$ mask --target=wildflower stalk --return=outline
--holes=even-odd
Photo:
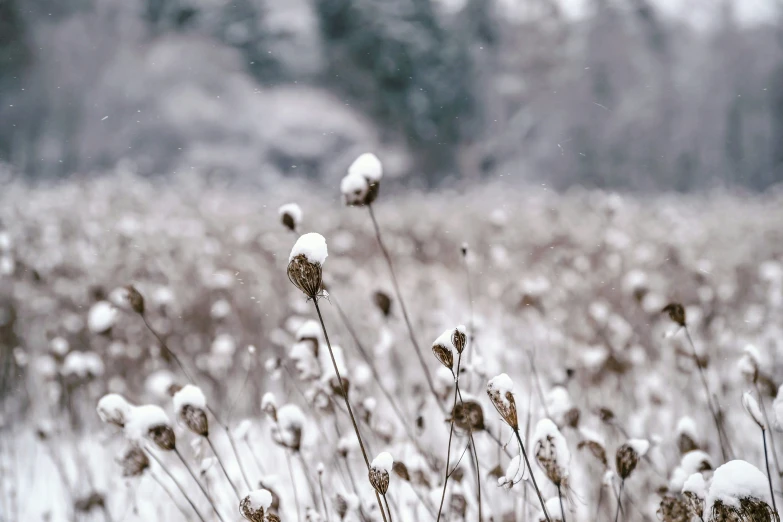
[[[564,508],[563,504],[563,500],[560,483],[559,485],[558,483],[557,488],[557,489],[560,507],[561,515],[562,522],[566,522],[566,517]]]
[[[765,462],[770,491],[770,495],[774,512],[777,514],[777,510],[774,495],[771,476],[770,472],[769,459],[767,447],[766,436],[766,430],[763,426],[761,429],[762,434]]]
[[[515,434],[524,458],[525,464],[529,470],[531,479],[543,511],[547,522],[551,522],[551,520],[545,505],[545,502],[536,481],[534,473],[529,461],[527,453],[520,435],[518,426],[511,426]]]
[[[314,486],[313,486],[309,471],[309,467],[301,452],[297,451],[296,454],[299,458],[300,463],[302,468],[302,472],[305,477],[311,496],[313,507],[317,509],[318,504],[317,497]]]
[[[478,518],[479,522],[483,521],[482,512],[481,492],[480,469],[477,451],[474,440],[472,427],[469,422],[468,426],[469,446],[472,458],[471,463],[475,473],[477,488]],[[464,409],[464,401],[462,397],[459,382],[459,361],[461,358],[461,353],[458,359],[458,364],[456,384],[456,391],[459,397],[460,402]]]
[[[212,442],[211,437],[208,436],[204,438],[207,440],[208,444],[216,458],[223,473],[229,483],[234,491],[238,499],[238,501],[241,497],[240,492],[231,479],[225,467],[223,462],[216,449]]]
[[[157,458],[153,451],[147,449],[146,451],[158,464],[174,483],[182,494],[193,510],[197,515],[201,522],[206,522],[204,517],[199,511],[182,486],[176,479],[173,475],[167,468],[161,460]]]
[[[621,479],[621,484],[619,489],[619,493],[617,499],[617,506],[616,513],[614,521],[618,522],[619,516],[620,510],[621,512],[622,500],[622,495],[624,487],[624,483],[625,479]]]
[[[347,409],[352,422],[353,426],[366,466],[368,474],[370,470],[370,464],[364,444],[360,434],[359,430],[348,396],[348,392],[340,373],[334,355],[319,305],[317,296],[313,301],[323,331],[335,373],[338,378],[342,391],[342,395]],[[384,522],[388,522],[384,513],[382,504],[377,490],[375,494],[377,502],[383,516]]]
[[[294,499],[294,503],[296,507],[297,517],[297,521],[301,521],[300,504],[298,498],[298,491],[295,480],[293,468],[291,462],[290,456],[288,451],[286,449],[285,453],[286,461],[288,467],[292,488]]]
[[[368,204],[367,206],[374,228],[377,240],[390,272],[392,281],[396,296],[400,304],[401,311],[408,330],[409,336],[426,379],[429,388],[438,403],[438,396],[425,362],[423,356],[421,349],[415,337],[413,330],[395,273],[390,255],[383,242],[379,226],[373,210],[372,204]]]
[[[323,487],[322,475],[323,474],[319,473],[318,477],[320,493],[324,512],[324,517],[326,522],[330,522],[330,518]]]
[[[447,457],[445,469],[446,470],[444,480],[441,499],[437,517],[437,522],[440,522],[447,487],[450,475],[449,471],[450,455],[450,451],[453,438],[454,428],[454,416],[452,413],[451,417],[448,442],[447,447]],[[461,359],[462,354],[460,351],[458,355],[457,369],[455,375],[455,388],[452,408],[452,412],[455,412],[457,401],[459,388],[458,387],[458,381],[460,373]]]
[[[167,495],[180,512],[182,515],[184,520],[188,521],[190,517],[188,515],[182,508],[176,500],[171,492],[159,478],[154,474],[150,472],[149,474]]]
[[[383,498],[388,514],[388,518],[389,522],[392,522],[392,516],[388,501],[387,496],[386,494],[383,494]]]
[[[783,477],[783,472],[780,467],[776,450],[775,443],[774,435],[772,431],[770,431],[770,449],[773,457],[773,461],[775,465],[775,469],[779,477]],[[757,383],[754,383],[755,390],[759,398],[759,403],[764,419],[766,426],[770,426],[770,424],[764,404],[763,397],[761,393]]]
[[[190,475],[196,483],[202,492],[209,502],[213,510],[214,510],[221,522],[225,522],[225,521],[215,505],[211,497],[196,476],[187,462],[175,446],[174,451]]]

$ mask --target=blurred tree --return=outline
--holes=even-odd
[[[476,99],[472,84],[472,61],[465,41],[446,29],[435,13],[430,0],[316,0],[316,7],[327,58],[327,81],[371,114],[386,134],[387,139],[402,139],[407,142],[416,160],[416,165],[427,185],[431,186],[455,166],[455,150],[475,133]]]

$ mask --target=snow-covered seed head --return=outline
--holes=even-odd
[[[677,444],[681,454],[685,454],[694,450],[699,449],[699,437],[696,422],[690,417],[684,416],[678,422],[676,430],[677,434]]]
[[[303,429],[306,421],[305,417],[302,411],[298,406],[291,404],[283,405],[278,411],[277,416],[278,419],[275,427],[274,438],[277,443],[295,452],[300,450],[301,446]]]
[[[691,518],[691,514],[689,506],[683,495],[676,495],[668,494],[663,496],[657,511],[658,518],[664,522],[690,522]]]
[[[392,467],[394,474],[404,481],[409,482],[411,481],[410,473],[405,463],[400,461],[394,461]]]
[[[480,403],[477,401],[466,397],[464,401],[459,401],[454,407],[452,414],[455,426],[463,430],[477,432],[485,429],[483,410]]]
[[[742,398],[742,404],[745,410],[754,421],[763,431],[767,428],[765,423],[757,401],[750,392],[744,392]]]
[[[643,457],[649,447],[649,443],[645,440],[635,439],[631,439],[619,447],[616,453],[616,467],[618,475],[624,480],[630,476],[635,469],[641,457]]]
[[[379,159],[373,153],[364,153],[357,158],[351,165],[346,176],[342,179],[340,188],[346,205],[351,206],[361,206],[368,205],[375,201],[378,195],[380,182],[383,173],[382,165]]]
[[[263,395],[261,403],[261,410],[269,416],[272,421],[277,422],[277,414],[276,399],[273,393],[268,392]]]
[[[596,459],[600,461],[605,468],[608,467],[608,460],[606,454],[604,443],[596,438],[586,438],[577,443],[577,449],[587,449]]]
[[[140,292],[131,284],[124,287],[126,291],[126,298],[129,305],[132,310],[139,315],[143,315],[145,310],[145,302],[144,298]]]
[[[569,473],[570,455],[565,438],[551,419],[545,418],[538,422],[533,438],[535,446],[535,457],[539,466],[545,473],[548,479],[558,487],[567,485]]]
[[[694,473],[686,479],[682,488],[682,492],[691,512],[691,516],[701,516],[704,510],[704,505],[707,489],[706,483],[701,473]]]
[[[240,501],[239,510],[243,517],[250,522],[266,522],[265,517],[272,503],[273,498],[271,492],[265,489],[258,489],[249,493]]]
[[[461,485],[457,484],[452,489],[449,505],[450,512],[453,513],[456,520],[464,520],[466,519],[468,503],[465,493]]]
[[[454,359],[453,353],[451,348],[453,346],[450,338],[451,330],[448,330],[436,339],[432,346],[433,353],[440,363],[448,369],[453,371]]]
[[[133,407],[125,398],[118,394],[110,393],[102,397],[99,401],[96,410],[102,421],[123,428],[125,425]]]
[[[369,480],[371,484],[378,493],[382,495],[385,495],[388,489],[390,480],[390,472],[393,468],[394,461],[392,456],[387,452],[382,452],[371,462],[369,473]]]
[[[390,296],[385,292],[381,290],[376,290],[373,295],[373,300],[375,304],[379,309],[384,316],[385,317],[389,317],[391,310],[392,300]]]
[[[686,324],[686,314],[685,309],[682,304],[678,303],[670,303],[663,308],[661,312],[664,313],[668,313],[670,319],[674,322],[680,326],[684,327]]]
[[[265,522],[281,522],[281,520],[278,514],[269,512],[271,513],[267,513],[265,518]]]
[[[287,270],[288,277],[291,282],[311,299],[316,299],[323,291],[322,266],[327,256],[327,245],[323,236],[316,233],[309,233],[301,236],[295,244],[289,257],[289,262]]]
[[[206,411],[206,400],[202,391],[194,385],[188,384],[175,393],[173,397],[174,408],[180,421],[192,432],[201,436],[206,437],[209,435],[208,422]]]
[[[338,492],[335,497],[334,506],[338,516],[339,520],[344,520],[348,512],[349,507],[348,502],[345,497]]]
[[[513,386],[513,382],[507,374],[503,373],[495,377],[488,382],[487,389],[488,396],[503,420],[513,429],[518,430],[518,419],[514,396],[512,395]]]
[[[144,451],[137,444],[132,444],[126,451],[118,461],[122,468],[122,477],[133,477],[141,475],[150,465],[149,459]]]
[[[451,337],[451,341],[453,345],[456,349],[459,354],[462,353],[467,343],[466,329],[464,325],[458,325],[453,331]]]
[[[757,382],[759,375],[760,359],[760,355],[757,348],[749,343],[744,349],[743,355],[740,359],[738,365],[741,372],[750,384],[754,384]]]
[[[134,408],[126,422],[124,429],[127,437],[132,441],[139,441],[144,437],[148,438],[162,450],[167,451],[174,450],[176,445],[176,438],[170,420],[163,410],[159,406],[153,405],[145,405]]]
[[[292,232],[296,232],[297,229],[302,219],[302,211],[298,204],[294,203],[289,203],[281,206],[278,211],[282,224]]]

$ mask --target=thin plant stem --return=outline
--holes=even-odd
[[[560,507],[561,515],[562,522],[566,522],[566,518],[565,511],[563,503],[563,500],[560,483],[559,485],[558,483],[557,488],[558,494]]]
[[[198,517],[202,522],[206,522],[204,517],[199,511],[182,486],[176,479],[173,475],[167,468],[160,459],[159,460],[152,450],[146,449],[145,451],[152,457],[169,477],[172,480]]]
[[[313,300],[317,314],[319,318],[327,345],[334,370],[340,384],[343,398],[351,420],[366,466],[368,474],[370,470],[370,462],[352,409],[348,397],[348,392],[340,373],[336,362],[320,308],[318,304],[318,299],[316,296]],[[384,513],[383,515],[383,507],[377,490],[375,494],[377,502],[383,516],[384,522],[388,522]]]
[[[783,477],[783,472],[780,467],[777,454],[774,435],[772,431],[770,431],[770,451],[772,454],[776,472],[779,477]],[[762,395],[759,388],[757,383],[753,383],[759,398],[759,402],[766,426],[770,426],[769,418],[768,418]]]
[[[472,351],[477,349],[477,345],[475,341],[476,336],[475,331],[474,306],[470,269],[467,258],[467,251],[463,256],[463,265],[465,269],[466,283],[469,308],[469,325],[468,338],[469,346],[473,348],[467,355],[467,362],[469,366],[472,361]],[[472,383],[472,372],[468,377],[467,387],[470,391]]]
[[[289,452],[285,450],[285,455],[290,477],[291,481],[292,488],[297,515],[297,521],[301,522],[300,504],[298,498],[298,492],[295,479],[290,457]]]
[[[206,438],[208,444],[216,458],[219,464],[222,471],[235,493],[238,499],[242,498],[238,489],[233,482],[230,477],[225,467],[223,462],[216,449],[212,442],[211,438],[208,436],[204,438]]]
[[[700,377],[707,399],[709,408],[713,418],[721,445],[722,456],[724,461],[729,460],[729,454],[732,453],[730,449],[730,444],[724,430],[722,428],[716,409],[713,405],[712,397],[709,388],[703,369],[701,366],[695,346],[688,329],[687,326],[684,326],[686,336],[692,349],[692,355]],[[726,446],[728,446],[728,452]]]
[[[624,487],[624,479],[622,479],[617,500],[617,506],[615,518],[615,522],[618,522],[619,518],[619,514],[621,510],[622,502],[622,495]]]
[[[469,446],[472,458],[471,463],[475,473],[477,488],[478,518],[479,522],[483,521],[482,511],[481,492],[480,469],[478,458],[478,453],[475,444],[472,427],[469,424],[468,428]],[[456,384],[456,391],[460,401],[464,409],[464,402],[459,384],[459,377],[457,377]],[[461,358],[461,353],[458,359],[458,375],[459,373],[459,361]],[[453,409],[452,411],[452,418],[453,416]]]
[[[525,464],[529,470],[531,479],[547,522],[551,522],[551,520],[545,505],[545,502],[536,481],[534,473],[529,461],[518,427],[512,427],[517,439],[525,461]]]
[[[387,497],[386,493],[385,495],[384,493],[383,498],[388,514],[388,518],[389,522],[392,522],[392,514],[389,505]]]
[[[319,473],[318,478],[320,493],[322,503],[324,512],[324,517],[326,522],[330,522],[330,518],[323,487],[322,475],[323,474]]]
[[[438,511],[437,520],[439,522],[441,518],[444,501],[450,474],[449,473],[449,467],[451,447],[454,430],[454,417],[453,413],[456,408],[459,388],[458,387],[458,381],[460,372],[461,360],[461,352],[458,356],[457,369],[455,376],[455,386],[452,410],[447,448],[447,457],[445,469],[446,469],[440,504]]]
[[[164,491],[183,516],[183,517],[186,522],[190,519],[188,515],[175,499],[173,495],[169,489],[165,485],[154,473],[150,472],[149,474],[153,479]]]
[[[300,464],[311,494],[311,498],[313,503],[313,507],[317,508],[318,504],[317,500],[317,496],[310,477],[309,468],[306,461],[302,455],[301,452],[297,451],[296,454],[299,458]]]
[[[175,447],[173,451],[178,457],[190,475],[196,483],[202,492],[209,502],[213,510],[214,510],[221,522],[225,522],[222,516],[218,510],[211,497],[201,483],[197,478],[195,474],[190,467],[187,462],[176,447]]]
[[[435,399],[439,403],[437,393],[435,389],[420,347],[416,339],[411,322],[409,318],[396,276],[390,254],[383,242],[381,232],[371,204],[367,206],[374,228],[378,243],[390,272],[392,281],[396,296],[399,302],[403,317],[407,327],[410,339],[413,345],[418,359],[430,390]]]
[[[767,447],[766,436],[766,429],[763,428],[761,429],[763,442],[765,461],[771,497],[773,509],[777,515],[777,510],[774,495],[771,476],[770,472],[769,459]]]

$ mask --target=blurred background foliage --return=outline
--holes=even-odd
[[[718,185],[737,185],[758,191],[783,180],[783,8],[776,0],[756,0],[762,15],[749,20],[739,12],[744,0],[667,0],[670,9],[654,0],[583,0],[578,3],[554,0],[0,0],[0,160],[24,176],[40,180],[108,172],[121,163],[148,177],[192,173],[267,186],[283,177],[300,177],[334,183],[357,152],[373,148],[384,161],[388,175],[414,187],[434,187],[449,181],[500,177],[563,188],[576,185],[634,190],[693,190]],[[699,11],[699,23],[684,14]]]

